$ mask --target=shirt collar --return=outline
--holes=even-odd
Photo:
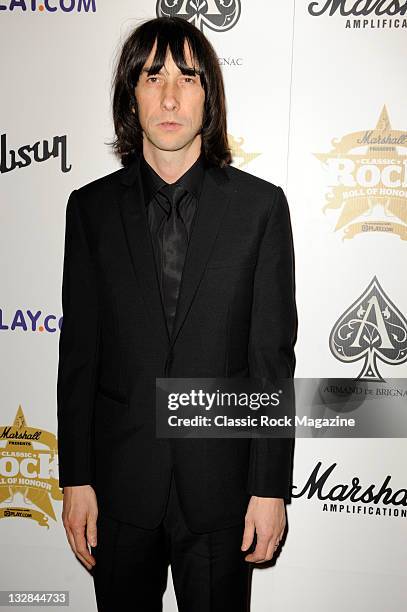
[[[204,155],[203,151],[191,167],[175,182],[181,185],[199,200],[201,190],[206,166]],[[145,205],[147,206],[157,192],[163,185],[167,184],[145,159],[142,153],[141,158],[140,169],[143,188]]]

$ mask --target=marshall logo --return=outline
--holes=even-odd
[[[248,152],[243,149],[244,138],[236,138],[230,134],[228,134],[228,142],[231,149],[233,160],[233,165],[238,168],[242,168],[246,166],[257,157],[261,154],[260,153],[252,152]]]
[[[332,354],[339,360],[345,363],[351,363],[363,359],[363,367],[356,380],[384,381],[378,370],[378,360],[395,366],[407,361],[407,320],[385,293],[375,276],[361,296],[351,305],[335,324],[330,335],[329,344]]]
[[[37,521],[39,525],[49,528],[48,519],[56,521],[56,517],[51,500],[63,500],[63,494],[59,487],[57,457],[57,440],[55,435],[47,431],[27,426],[21,406],[19,406],[13,425],[0,426],[0,518],[27,518]]]
[[[297,492],[292,491],[292,497],[297,498],[305,496],[310,499],[315,496],[323,502],[323,511],[336,512],[343,512],[355,514],[368,514],[378,516],[407,517],[407,489],[401,489],[395,490],[390,486],[391,476],[387,475],[380,486],[373,484],[363,486],[358,477],[353,477],[350,484],[333,484],[327,481],[332,477],[333,472],[337,465],[335,462],[319,474],[323,462],[319,461],[301,490]],[[300,488],[294,484],[293,490]]]
[[[156,13],[157,17],[168,16],[179,16],[191,22],[198,28],[203,31],[204,26],[216,32],[222,32],[232,29],[239,19],[241,11],[241,5],[240,0],[157,0],[156,9]]]
[[[332,139],[333,147],[329,153],[315,153],[316,157],[325,165],[331,190],[326,197],[326,203],[323,210],[341,210],[334,231],[343,230],[343,239],[352,239],[359,234],[380,232],[396,236],[403,240],[407,240],[407,131],[395,130],[391,127],[386,107],[384,106],[374,129],[368,129],[347,134],[340,139]]]
[[[407,19],[392,19],[381,18],[384,14],[391,18],[398,15],[405,16],[407,9],[407,3],[400,0],[325,0],[309,2],[308,11],[311,16],[319,16],[327,12],[330,17],[337,13],[344,17],[352,17],[345,22],[345,28],[364,28],[368,27],[373,28],[403,28],[407,27]],[[366,17],[375,15],[378,19],[367,19]],[[364,17],[364,19],[357,18]]]

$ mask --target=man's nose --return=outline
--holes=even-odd
[[[162,94],[162,98],[161,103],[162,107],[166,110],[173,110],[179,107],[179,101],[176,89],[176,85],[170,84],[171,83],[166,83],[163,89]]]

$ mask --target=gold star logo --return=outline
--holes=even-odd
[[[350,133],[339,139],[332,139],[332,149],[327,153],[317,153],[313,154],[324,164],[327,173],[330,190],[326,196],[326,203],[322,211],[335,209],[340,211],[334,231],[343,230],[343,239],[350,239],[361,233],[383,232],[399,236],[403,241],[407,239],[407,131],[392,129],[387,110],[384,104],[375,128]]]
[[[37,521],[39,525],[49,528],[48,519],[57,520],[51,500],[62,500],[63,494],[59,486],[57,456],[57,439],[53,433],[37,428],[27,426],[26,419],[20,404],[12,425],[0,425],[0,445],[2,457],[0,476],[0,518],[29,518]]]

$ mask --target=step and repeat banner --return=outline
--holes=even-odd
[[[70,550],[61,520],[62,493],[59,488],[56,428],[56,386],[66,202],[70,191],[121,167],[108,144],[114,136],[111,115],[111,78],[118,52],[128,33],[144,19],[175,13],[197,25],[214,45],[224,74],[228,108],[228,133],[236,167],[284,187],[289,202],[295,243],[298,314],[297,377],[327,379],[326,394],[358,393],[368,380],[389,401],[403,392],[392,380],[407,377],[407,126],[405,65],[407,28],[407,3],[390,0],[271,1],[261,0],[1,0],[0,7],[1,93],[0,102],[0,244],[1,266],[0,319],[1,380],[0,401],[0,536],[2,544],[0,590],[69,590],[70,608],[76,612],[97,610],[92,579]],[[266,568],[253,571],[252,612],[317,612],[406,610],[407,562],[405,551],[407,517],[406,442],[405,438],[329,439],[322,436],[296,440],[293,499],[287,507],[288,535],[278,558]],[[173,612],[177,609],[170,573],[163,609]],[[342,378],[342,388],[329,383]]]

